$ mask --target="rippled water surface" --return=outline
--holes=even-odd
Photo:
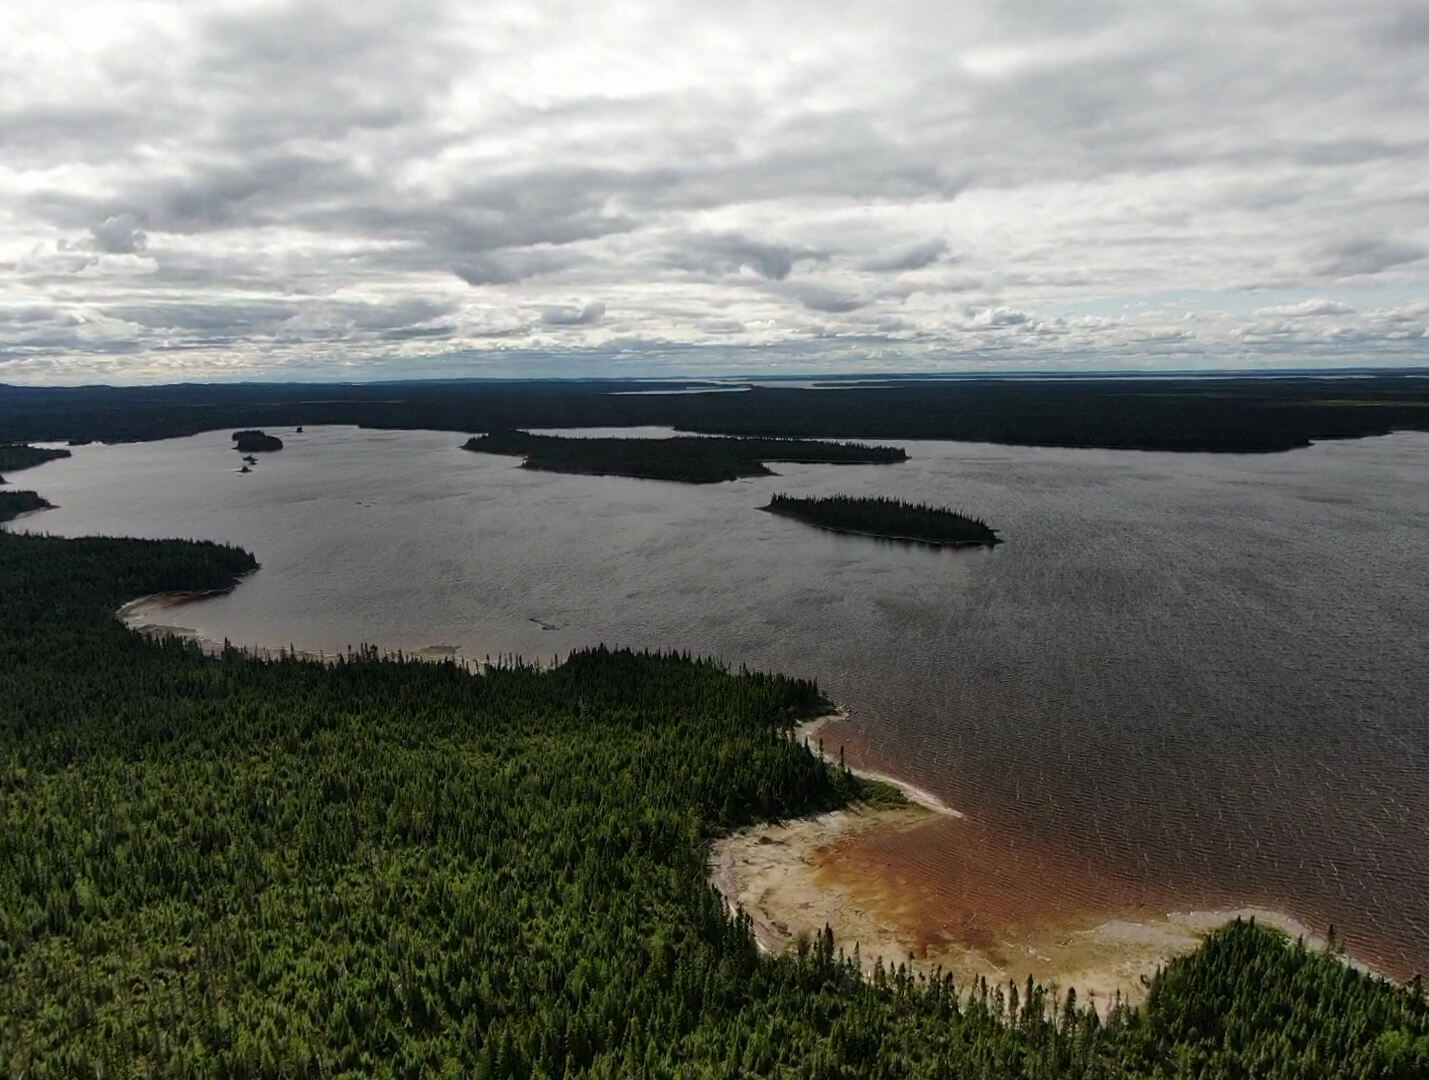
[[[702,487],[520,471],[514,459],[461,452],[458,434],[322,429],[283,435],[289,446],[240,476],[225,432],[150,444],[92,448],[10,479],[60,505],[16,525],[56,533],[205,537],[242,544],[264,567],[229,596],[176,610],[171,621],[232,641],[336,650],[361,643],[549,656],[592,642],[684,649],[814,677],[852,712],[839,734],[862,757],[921,783],[1031,851],[1051,851],[1091,877],[1199,903],[1258,902],[1284,906],[1321,926],[1330,921],[1365,954],[1404,975],[1429,965],[1429,436],[1411,433],[1266,456],[1174,455],[906,442],[912,460],[891,467],[776,466],[779,477]],[[886,494],[962,507],[1000,529],[1007,542],[994,551],[934,551],[829,534],[754,510],[773,492]]]

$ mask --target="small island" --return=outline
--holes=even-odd
[[[522,456],[524,469],[594,475],[613,475],[691,483],[715,483],[747,477],[773,475],[767,462],[823,464],[890,464],[907,460],[906,450],[896,447],[802,439],[681,436],[657,439],[635,438],[583,438],[536,435],[515,429],[471,437],[462,449],[475,452]]]
[[[235,444],[234,449],[242,453],[275,452],[283,449],[283,441],[260,430],[248,429],[234,432],[232,438]]]
[[[829,531],[937,546],[993,546],[1001,542],[995,531],[980,520],[947,509],[882,497],[835,496],[823,498],[803,498],[777,493],[762,510],[801,521]]]
[[[6,522],[28,513],[53,508],[51,504],[33,491],[17,491],[13,492],[0,492],[0,522]]]
[[[38,447],[22,443],[2,443],[0,447],[0,471],[19,471],[40,465],[49,461],[71,457],[70,451],[65,449]]]

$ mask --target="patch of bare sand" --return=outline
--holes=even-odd
[[[173,616],[175,610],[213,596],[222,595],[222,590],[211,592],[173,592],[148,595],[122,605],[115,613],[120,622],[131,630],[153,637],[174,637],[193,642],[206,654],[217,657],[233,644],[206,636],[197,629],[165,621]],[[404,652],[383,651],[382,656],[392,658],[396,657],[442,663],[454,663],[473,673],[481,673],[487,666],[484,661],[464,656],[458,645],[436,644]],[[343,654],[287,647],[275,648],[258,645],[240,646],[240,651],[248,655],[269,660],[294,657],[328,663],[336,662]]]
[[[1213,907],[1185,912],[1183,898],[1149,892],[1144,884],[1118,877],[995,825],[968,819],[921,790],[891,777],[879,777],[897,784],[913,802],[905,808],[879,809],[857,806],[827,814],[758,827],[720,840],[712,847],[711,878],[729,904],[750,914],[759,945],[772,952],[788,948],[801,933],[811,935],[831,926],[837,946],[858,954],[865,970],[904,963],[916,971],[947,970],[964,986],[981,976],[993,983],[1024,982],[1029,975],[1044,986],[1077,990],[1079,999],[1105,1012],[1117,998],[1132,1004],[1143,1000],[1150,975],[1170,958],[1194,950],[1204,933],[1237,917],[1253,918],[1323,946],[1304,926],[1285,915],[1258,908]],[[818,724],[795,733],[816,742]]]

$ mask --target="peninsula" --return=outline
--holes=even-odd
[[[52,508],[52,504],[32,491],[17,491],[13,492],[0,492],[0,524],[31,512]]]
[[[40,465],[49,461],[70,457],[70,451],[64,449],[40,447],[19,443],[0,444],[0,473],[7,471],[19,471]]]
[[[524,457],[524,468],[544,471],[598,475],[613,475],[691,483],[714,483],[746,477],[773,475],[767,463],[890,464],[905,461],[908,455],[902,448],[804,439],[703,437],[683,436],[659,439],[633,438],[574,438],[539,435],[517,430],[505,430],[472,437],[462,448],[471,451]]]
[[[821,498],[802,498],[777,492],[762,510],[794,519],[831,531],[937,546],[993,546],[1001,542],[996,532],[979,519],[943,508],[905,502],[887,497],[854,497],[841,495]]]
[[[261,430],[247,429],[234,432],[232,438],[235,444],[234,449],[243,453],[268,452],[275,452],[284,449],[282,440]]]

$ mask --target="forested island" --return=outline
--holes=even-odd
[[[0,475],[7,471],[15,472],[34,467],[49,461],[71,457],[70,451],[65,449],[39,447],[18,443],[0,444]]]
[[[242,453],[273,452],[282,450],[284,445],[281,439],[260,430],[247,429],[234,432],[232,436],[234,443],[234,449]]]
[[[734,393],[729,382],[608,380],[436,380],[366,384],[189,384],[137,387],[0,387],[0,441],[142,441],[248,427],[287,428],[325,424],[466,432],[574,427],[666,426],[689,432],[746,436],[872,440],[940,439],[1022,445],[1175,451],[1270,452],[1306,447],[1316,440],[1383,435],[1396,430],[1429,430],[1429,369],[1399,371],[1305,372],[1192,376],[920,376],[827,380],[818,387],[765,378]]]
[[[895,447],[795,439],[677,437],[657,439],[633,438],[577,438],[530,434],[524,431],[505,430],[472,437],[462,447],[468,451],[521,456],[525,468],[545,471],[597,475],[612,475],[693,483],[713,483],[746,477],[772,475],[767,462],[842,464],[889,464],[907,460],[906,450]]]
[[[960,985],[880,968],[866,979],[827,932],[785,956],[760,955],[745,916],[730,916],[705,877],[708,839],[746,824],[830,809],[862,797],[861,781],[787,737],[793,722],[827,707],[814,683],[679,656],[587,649],[553,669],[513,665],[474,675],[454,665],[402,662],[359,651],[338,662],[262,661],[232,650],[212,659],[187,642],[151,640],[121,628],[111,612],[144,593],[220,589],[256,566],[251,554],[219,544],[0,534],[0,979],[0,1075],[35,1078],[147,1075],[214,1077],[636,1076],[965,1077],[1421,1077],[1429,1070],[1429,1010],[1418,987],[1398,988],[1251,924],[1233,924],[1154,978],[1145,1005],[1100,1018],[1067,995],[1035,986]]]
[[[830,531],[938,546],[992,546],[1001,542],[996,532],[979,519],[946,509],[923,504],[914,504],[887,497],[854,497],[842,495],[818,498],[805,498],[776,493],[762,510],[798,520]]]
[[[52,508],[52,504],[32,491],[20,491],[8,492],[0,491],[0,523],[12,520],[21,515],[39,510]]]

